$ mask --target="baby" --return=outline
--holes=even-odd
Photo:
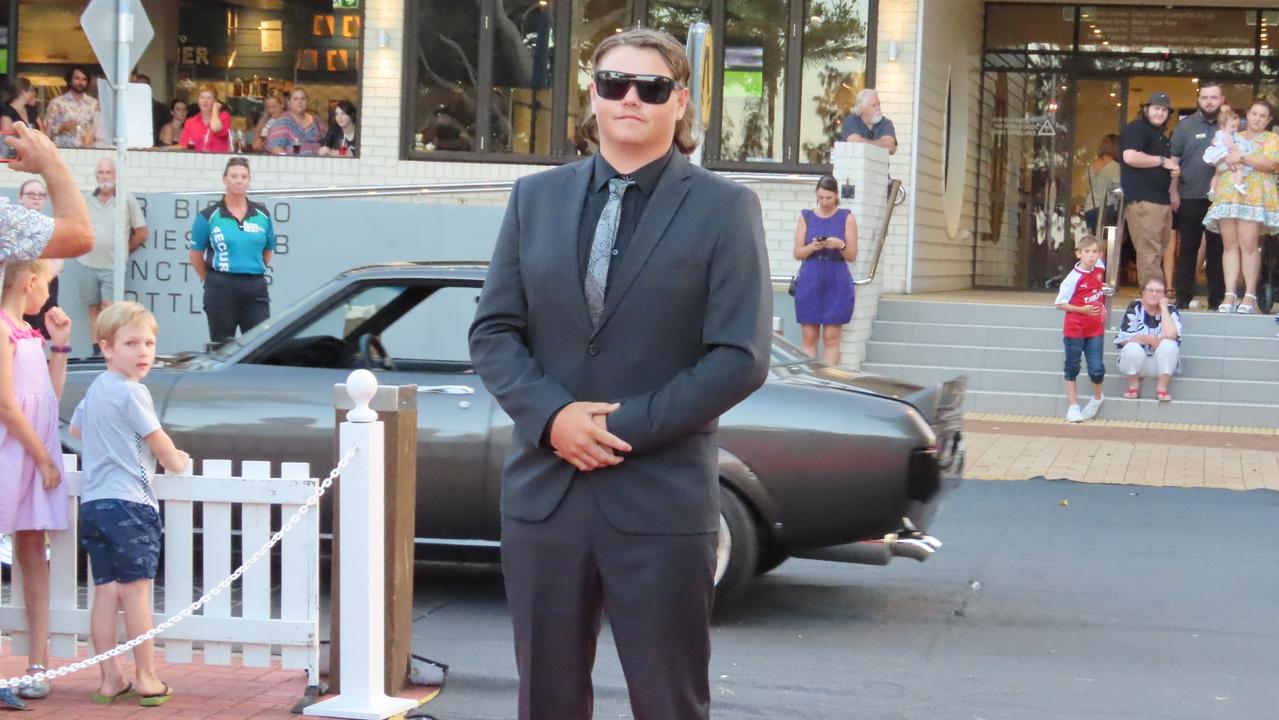
[[[1225,171],[1230,168],[1220,163],[1231,153],[1237,149],[1240,138],[1236,137],[1240,124],[1240,117],[1235,111],[1228,107],[1223,107],[1219,114],[1219,121],[1221,129],[1215,133],[1212,144],[1204,152],[1204,161],[1213,165],[1218,165],[1219,171]],[[1243,179],[1252,172],[1252,168],[1239,163],[1231,172],[1234,185],[1236,190],[1241,193],[1247,192]]]

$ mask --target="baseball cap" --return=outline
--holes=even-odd
[[[1167,93],[1159,91],[1155,91],[1150,96],[1145,105],[1152,105],[1161,106],[1170,110],[1171,110],[1171,103],[1169,95]]]

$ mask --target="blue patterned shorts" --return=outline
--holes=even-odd
[[[157,573],[162,534],[162,525],[157,511],[150,505],[115,499],[104,499],[82,503],[80,507],[79,524],[80,543],[89,557],[91,571],[95,585],[117,582],[126,583],[146,579],[154,579]]]

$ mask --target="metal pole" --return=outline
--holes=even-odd
[[[114,257],[114,289],[112,301],[119,302],[124,300],[126,268],[128,261],[128,240],[131,233],[126,177],[127,148],[126,129],[130,47],[134,36],[134,17],[131,12],[131,0],[117,0],[117,17],[116,84],[113,89],[115,100],[115,117],[114,140],[116,151],[116,183],[115,187],[116,219],[113,235]]]

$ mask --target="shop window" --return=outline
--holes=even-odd
[[[1071,6],[1049,5],[1011,5],[988,3],[986,7],[986,22],[985,43],[987,48],[993,50],[1070,51],[1074,45],[1075,8]]]
[[[154,101],[156,133],[169,118],[168,103],[176,99],[194,104],[203,85],[211,85],[231,118],[232,150],[252,151],[254,136],[261,131],[268,97],[301,86],[307,90],[310,115],[327,127],[338,101],[348,101],[359,109],[359,73],[363,35],[363,9],[337,9],[331,0],[278,0],[268,3],[246,3],[239,0],[178,0],[146,4],[156,34],[152,45],[176,47],[176,63],[152,67],[143,62],[137,69],[150,77]],[[84,65],[100,73],[97,60],[78,22],[85,6],[85,0],[20,0],[17,16],[17,73],[31,80],[38,90],[41,113],[46,102],[65,90],[64,74],[72,65]],[[96,83],[90,82],[90,94],[96,94]]]
[[[722,99],[718,158],[724,161],[779,162],[785,160],[783,143],[787,129],[784,99],[786,90],[789,13],[787,0],[761,0],[745,6],[730,3],[727,12],[723,44]]]
[[[821,164],[858,91],[868,84],[873,68],[870,58],[877,0],[752,0],[748,4],[722,0],[477,0],[465,4],[435,0],[407,0],[406,81],[412,100],[406,103],[405,132],[408,156],[421,159],[563,162],[595,151],[581,127],[590,114],[589,94],[591,58],[602,39],[637,24],[660,28],[684,42],[689,27],[700,20],[712,23],[715,53],[711,114],[704,158],[709,167],[756,167],[757,162],[798,169]],[[431,127],[442,122],[455,126],[449,133],[463,138],[451,148],[431,141]],[[460,109],[435,118],[448,96]],[[440,72],[436,65],[461,62],[454,74]],[[789,38],[789,27],[803,27],[802,42]]]
[[[851,2],[847,0],[809,0],[804,11],[803,70],[800,109],[800,163],[823,164],[832,141],[837,139],[841,124],[851,111],[858,92],[866,87],[867,73],[867,57],[870,33],[869,1]]]
[[[479,77],[480,12],[475,3],[460,3],[449,0],[429,0],[418,3],[413,29],[416,41],[405,46],[418,76],[415,91],[409,100],[419,121],[411,128],[415,150],[426,152],[449,151],[469,151],[478,149],[477,92]]]

